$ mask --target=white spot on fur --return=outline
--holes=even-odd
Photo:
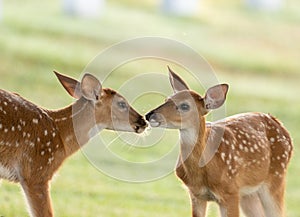
[[[225,153],[221,153],[221,157],[224,162],[225,162]]]
[[[34,124],[38,124],[39,121],[37,121],[39,120],[34,118],[32,121]]]
[[[71,141],[72,140],[72,136],[67,136],[65,140],[67,142]]]
[[[50,157],[52,158],[48,158],[48,164],[51,164],[54,159],[54,157]]]

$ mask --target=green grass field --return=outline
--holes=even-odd
[[[109,46],[124,40],[144,36],[158,36],[177,40],[187,44],[207,59],[212,66],[219,80],[231,84],[226,107],[227,115],[249,111],[260,111],[272,114],[279,118],[290,131],[294,141],[294,155],[288,171],[286,199],[287,217],[300,217],[300,181],[298,176],[300,171],[300,155],[299,151],[300,135],[298,131],[300,124],[300,63],[299,59],[300,53],[300,4],[295,0],[290,0],[282,13],[266,13],[251,11],[234,1],[216,0],[205,2],[198,16],[193,18],[168,17],[157,9],[158,1],[147,1],[136,4],[134,0],[118,1],[108,1],[105,12],[101,18],[94,20],[67,17],[62,13],[60,0],[46,1],[29,0],[22,4],[16,0],[3,2],[3,18],[0,24],[0,88],[16,92],[28,99],[44,107],[55,109],[71,104],[72,100],[58,83],[52,71],[54,69],[78,78],[88,63],[101,51]],[[82,152],[79,152],[65,162],[52,183],[52,197],[56,216],[64,217],[75,216],[93,217],[97,216],[150,217],[181,217],[190,215],[190,208],[188,196],[180,181],[172,173],[156,181],[143,183],[130,183],[111,178],[98,171],[91,165]],[[17,185],[3,181],[0,190],[0,216],[11,217],[28,216],[22,193]],[[113,74],[112,79],[104,84],[117,90],[123,82],[141,73],[155,71],[167,74],[166,63],[154,60],[137,62],[121,68],[123,75]],[[140,113],[144,114],[164,100],[160,98],[155,101],[140,101],[134,105]],[[120,143],[120,149],[114,144],[114,148],[129,159],[133,158],[140,152],[135,149],[127,149]],[[139,160],[148,159],[149,155],[159,155],[165,151],[164,147],[156,147],[148,153],[144,152],[137,156]],[[187,82],[197,91],[204,91],[190,77]],[[215,205],[210,205],[209,217],[216,216],[218,212]],[[108,139],[111,132],[102,132]]]

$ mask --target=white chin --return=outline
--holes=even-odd
[[[151,128],[152,127],[157,127],[161,124],[159,122],[153,121],[154,122],[150,121]]]

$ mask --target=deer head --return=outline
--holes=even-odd
[[[177,129],[183,129],[192,128],[198,126],[199,118],[204,117],[210,110],[219,108],[224,103],[228,89],[228,84],[222,84],[214,86],[208,89],[204,97],[201,96],[197,93],[189,89],[188,85],[176,74],[169,68],[169,77],[171,85],[175,94],[167,98],[166,102],[157,108],[149,112],[146,117],[152,127],[161,127]]]
[[[100,81],[96,77],[91,74],[87,73],[82,78],[81,82],[67,76],[54,71],[58,79],[62,85],[71,96],[79,101],[80,100],[84,103],[93,108],[95,124],[100,125],[101,128],[112,130],[142,133],[147,126],[147,124],[141,115],[134,110],[129,104],[125,98],[115,91],[111,89],[107,88],[102,88]]]

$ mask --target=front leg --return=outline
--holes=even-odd
[[[200,199],[196,197],[191,193],[190,192],[190,196],[192,205],[192,217],[205,217],[206,215],[207,201],[203,200]]]
[[[222,217],[239,217],[239,198],[238,194],[234,195],[227,195],[224,197],[222,203],[221,201],[219,205],[220,207],[220,212]]]
[[[53,217],[53,213],[50,195],[48,182],[44,183],[38,183],[26,181],[24,181],[20,183],[24,192],[29,206],[30,212],[31,217]]]

